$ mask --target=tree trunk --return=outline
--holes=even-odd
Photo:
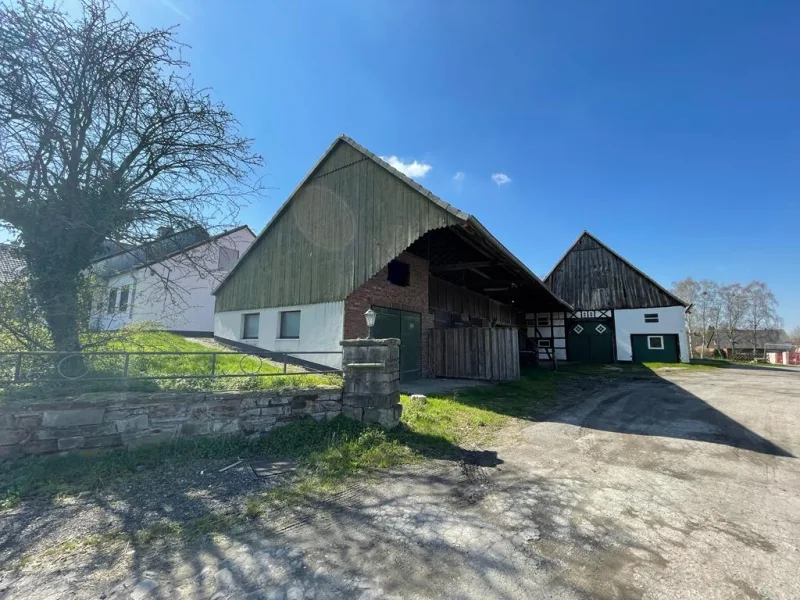
[[[78,274],[71,276],[67,273],[57,274],[51,277],[46,273],[32,279],[32,289],[35,298],[42,308],[52,339],[54,350],[61,353],[80,353],[81,349],[79,323]],[[63,375],[69,377],[81,376],[87,370],[82,357],[72,357],[64,361],[67,354],[58,354],[55,360],[55,368]]]

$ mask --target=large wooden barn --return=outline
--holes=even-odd
[[[506,379],[518,376],[520,340],[525,344],[525,313],[548,314],[571,309],[490,233],[477,219],[451,206],[349,138],[340,135],[277,212],[216,291],[215,336],[279,352],[322,351],[338,353],[340,340],[368,336],[364,313],[371,307],[378,315],[373,336],[401,338],[401,375],[404,380],[430,376],[471,377],[485,379]],[[338,354],[313,358],[316,362],[339,367]]]
[[[556,359],[590,363],[635,362],[689,362],[690,355],[684,320],[688,305],[588,232],[583,232],[545,279],[545,283],[559,297],[575,308],[567,311],[540,311],[528,315],[529,335],[536,339],[540,360]]]

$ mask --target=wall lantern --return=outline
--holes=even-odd
[[[372,329],[375,323],[377,315],[370,307],[364,314],[367,326],[369,331],[368,335],[368,339],[372,339]]]

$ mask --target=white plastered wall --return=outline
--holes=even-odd
[[[614,324],[616,340],[617,360],[622,361],[632,361],[632,346],[631,335],[638,334],[674,334],[678,336],[680,351],[680,361],[688,363],[690,359],[689,345],[686,332],[684,306],[640,309],[626,309],[614,310]],[[659,318],[657,323],[646,323],[643,315],[657,313]]]
[[[537,346],[538,357],[540,361],[547,361],[551,360],[554,352],[556,360],[564,361],[567,359],[566,350],[566,345],[565,314],[562,312],[546,312],[542,313],[526,313],[527,334]],[[550,348],[546,348],[538,346],[540,339],[545,340],[550,340]],[[541,318],[543,324],[545,317],[548,325],[536,326]]]
[[[267,350],[279,352],[322,351],[331,352],[331,354],[293,355],[298,358],[335,368],[341,368],[341,354],[340,340],[342,340],[344,323],[344,301],[306,305],[219,312],[215,314],[214,335],[223,338],[253,345]],[[279,315],[283,311],[297,311],[301,311],[299,339],[279,339],[280,319]],[[259,331],[257,339],[243,339],[244,314],[259,313]]]
[[[110,278],[105,288],[98,296],[96,310],[95,327],[104,330],[114,330],[129,324],[149,322],[170,330],[201,332],[210,332],[214,330],[214,299],[212,291],[230,269],[218,269],[220,248],[236,249],[240,257],[255,238],[248,229],[240,229],[207,244],[193,249],[182,255],[142,268],[130,271]],[[117,307],[119,307],[119,290],[125,285],[129,286],[129,305],[126,311],[108,310],[108,297],[110,289],[117,289]]]

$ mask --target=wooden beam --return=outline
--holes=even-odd
[[[469,270],[478,268],[482,268],[494,266],[498,263],[494,261],[477,261],[473,262],[456,263],[440,265],[431,265],[430,270],[432,272],[438,272],[460,270]]]
[[[487,280],[491,280],[491,277],[477,269],[471,269],[472,272],[477,275]]]

